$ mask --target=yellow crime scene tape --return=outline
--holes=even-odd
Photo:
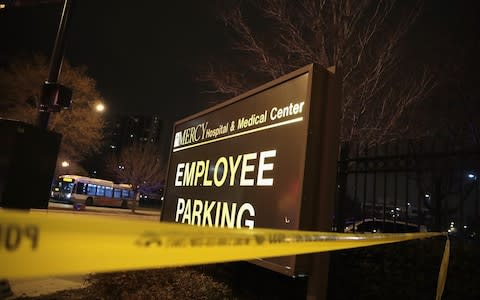
[[[19,278],[132,270],[214,263],[339,250],[441,236],[446,234],[430,232],[393,234],[352,234],[266,229],[234,229],[199,227],[184,224],[158,223],[150,221],[126,220],[104,217],[73,214],[51,214],[39,212],[24,212],[1,210],[0,215],[0,278]],[[448,263],[448,255],[446,250],[438,281],[440,292],[443,291]]]

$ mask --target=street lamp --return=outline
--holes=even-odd
[[[68,161],[62,161],[61,166],[65,168],[69,166],[70,165]]]
[[[103,112],[105,109],[105,107],[103,103],[100,102],[95,105],[95,110],[98,112]]]

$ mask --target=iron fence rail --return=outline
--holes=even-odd
[[[431,230],[447,230],[453,234],[471,236],[480,234],[479,186],[480,176],[480,145],[463,142],[430,140],[432,141],[401,141],[389,144],[371,146],[347,143],[341,145],[337,174],[337,191],[335,203],[334,230],[341,232],[346,231],[391,231],[395,232]]]

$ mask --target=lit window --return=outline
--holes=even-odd
[[[113,197],[113,188],[111,187],[106,187],[105,190],[105,196],[108,197]]]
[[[114,198],[121,198],[121,190],[119,189],[114,189]]]
[[[122,198],[129,198],[129,191],[127,190],[122,190]]]
[[[96,192],[96,187],[98,187],[94,184],[88,184],[87,187],[87,195],[89,195],[94,196]]]
[[[96,191],[96,195],[99,196],[105,196],[105,187],[103,186],[98,186]]]

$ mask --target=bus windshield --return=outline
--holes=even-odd
[[[65,182],[59,181],[56,188],[55,187],[55,191],[63,193],[70,193],[73,191],[74,183],[72,182]]]

